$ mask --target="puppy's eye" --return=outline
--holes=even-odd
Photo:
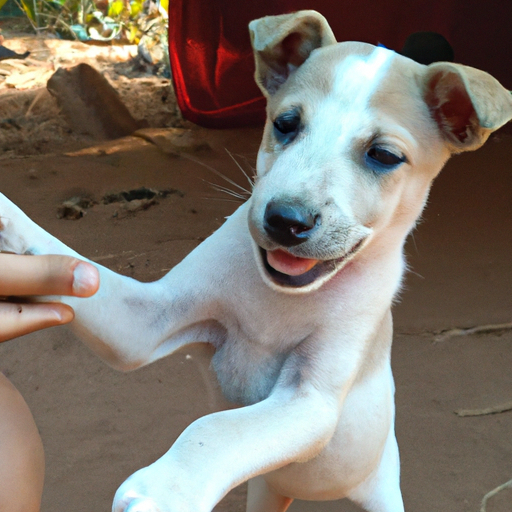
[[[294,109],[278,116],[273,123],[274,127],[274,135],[280,144],[287,144],[293,141],[299,132],[301,125],[301,118],[298,110]]]
[[[407,161],[406,157],[403,155],[398,155],[380,146],[373,146],[366,152],[365,159],[368,166],[378,173],[383,173],[390,172],[403,163]]]

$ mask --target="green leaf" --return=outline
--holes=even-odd
[[[138,44],[140,41],[140,36],[141,34],[137,26],[133,24],[132,23],[129,27],[128,40],[130,44]]]
[[[169,7],[169,0],[160,0],[160,6],[168,15]]]
[[[124,2],[120,0],[115,0],[109,4],[108,16],[111,17],[115,18],[117,17],[123,12],[124,8]]]
[[[35,0],[21,0],[21,2],[23,9],[29,18],[35,23],[37,23],[36,16],[37,11],[36,6]]]
[[[143,6],[143,2],[139,0],[132,0],[130,3],[130,16],[131,18],[135,18],[142,10]]]

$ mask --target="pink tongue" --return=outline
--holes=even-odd
[[[280,249],[272,251],[267,251],[267,261],[270,266],[277,271],[292,276],[297,276],[305,273],[313,268],[318,262],[319,260],[296,257],[287,252]]]

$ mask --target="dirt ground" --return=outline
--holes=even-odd
[[[474,417],[457,417],[455,410],[493,407],[512,401],[512,331],[510,325],[512,309],[512,136],[498,135],[477,152],[453,158],[434,185],[424,219],[405,247],[410,267],[399,302],[394,308],[395,330],[393,365],[397,388],[397,432],[402,458],[402,487],[407,511],[478,512],[483,495],[512,478],[512,412]],[[210,146],[177,156],[169,152],[173,121],[169,118],[152,122],[162,129],[152,143],[139,136],[103,143],[76,136],[64,126],[36,148],[32,139],[6,141],[7,129],[1,128],[0,189],[46,229],[90,259],[143,281],[158,279],[222,223],[237,206],[237,200],[215,189],[211,183],[230,186],[205,166],[218,170],[245,188],[246,179],[225,148],[229,150],[247,173],[251,174],[260,137],[258,129],[223,131],[195,130],[195,137]],[[0,368],[22,392],[36,418],[45,446],[48,467],[42,512],[88,512],[109,510],[114,491],[128,475],[159,457],[192,420],[225,406],[209,369],[207,354],[187,350],[135,372],[121,375],[98,361],[78,340],[68,328],[55,328],[0,345]],[[118,201],[105,204],[105,196],[143,187],[172,192],[155,200],[131,205]],[[290,511],[353,512],[357,508],[346,502],[318,503],[295,502]],[[88,199],[85,215],[75,220],[57,217],[63,202],[77,196]],[[218,507],[218,511],[244,511],[245,487],[232,492]],[[511,512],[512,490],[505,490],[489,501],[486,512]],[[12,88],[0,91],[0,109],[3,94],[27,94]],[[135,82],[127,82],[127,95]],[[476,331],[453,331],[477,327]]]

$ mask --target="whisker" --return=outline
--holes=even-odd
[[[245,202],[248,198],[248,192],[244,193],[240,193],[238,192],[218,184],[209,181],[202,178],[197,178],[199,179],[204,183],[205,183],[212,187],[213,189],[226,194],[231,195],[234,197],[241,199]]]
[[[232,190],[222,186],[211,183],[210,185],[212,186],[214,190],[225,193],[234,197],[241,199],[245,201],[247,198],[246,196],[233,191]]]
[[[203,196],[202,195],[202,199],[213,200],[221,201],[225,202],[229,202],[239,204],[244,202],[239,200],[233,199],[231,199],[223,197]]]
[[[246,178],[251,188],[251,191],[254,187],[254,182],[245,171],[240,164],[235,158],[233,154],[226,147],[225,150],[238,168],[239,168],[242,173]]]
[[[180,157],[186,158],[206,168],[235,187],[250,195],[252,191],[250,191],[238,184],[236,182],[229,178],[219,171],[198,159],[195,158],[191,155],[185,153],[181,153]]]

